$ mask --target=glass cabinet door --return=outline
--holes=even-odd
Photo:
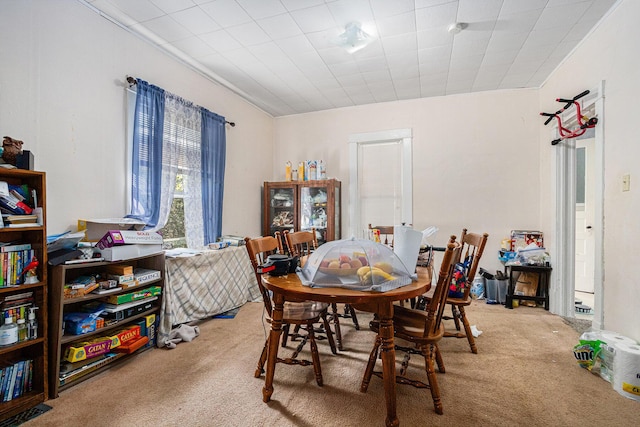
[[[300,230],[309,230],[313,227],[316,231],[317,238],[320,245],[328,240],[334,240],[327,235],[328,209],[327,201],[328,201],[327,187],[323,186],[302,186],[300,189]]]
[[[295,223],[295,187],[292,187],[286,188],[270,188],[268,196],[269,204],[268,213],[269,231],[270,229],[269,235],[273,236],[276,231],[281,231],[288,230],[293,231]]]

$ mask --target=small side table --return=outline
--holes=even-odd
[[[505,275],[508,269],[509,280],[507,293],[505,301],[505,307],[509,309],[513,308],[512,302],[514,298],[522,300],[531,300],[544,303],[544,309],[549,311],[549,279],[552,268],[545,266],[513,265],[509,266],[505,266]],[[538,274],[538,288],[535,296],[514,295],[515,285],[513,278],[513,272],[528,272]]]

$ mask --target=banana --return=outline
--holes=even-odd
[[[379,268],[379,269],[384,271],[389,274],[393,272],[393,267],[390,263],[386,262],[378,262],[374,264],[374,267]]]
[[[367,267],[367,271],[365,271],[363,275],[359,274],[361,282],[364,284],[372,284],[374,277],[378,277],[387,280],[395,280],[395,277],[376,267],[370,267],[372,268]],[[360,273],[360,270],[357,271]]]
[[[360,277],[364,276],[365,274],[371,270],[371,267],[369,266],[362,266],[364,267],[360,267],[357,271],[357,275]]]

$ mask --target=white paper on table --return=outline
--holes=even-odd
[[[394,226],[394,232],[393,251],[403,263],[410,274],[414,274],[416,269],[417,261],[421,244],[423,233],[406,226]]]

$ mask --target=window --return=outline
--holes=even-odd
[[[225,122],[224,118],[137,78],[133,112],[130,116],[132,125],[129,130],[131,144],[130,207],[128,216],[145,221],[147,229],[158,231],[164,236],[166,247],[180,247],[201,248],[216,240],[221,233],[222,204],[226,147]]]
[[[158,231],[163,237],[164,249],[187,247],[186,234],[184,220],[185,220],[184,209],[184,176],[183,171],[179,171],[176,175],[176,184],[168,219],[166,225]]]

